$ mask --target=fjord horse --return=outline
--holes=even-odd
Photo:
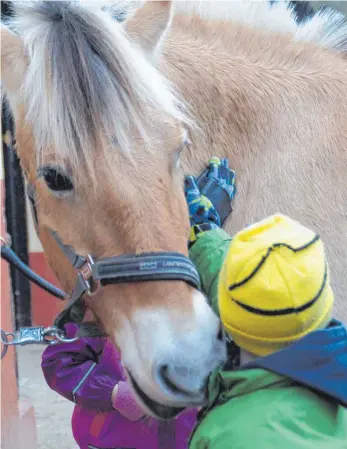
[[[238,176],[238,192],[233,215],[227,223],[227,230],[233,232],[276,211],[285,213],[319,232],[326,243],[333,287],[336,295],[336,317],[346,319],[347,263],[347,94],[346,26],[339,14],[326,12],[299,26],[286,4],[227,2],[148,2],[134,11],[123,23],[116,23],[105,10],[74,2],[16,2],[15,21],[1,29],[2,84],[15,118],[17,149],[26,178],[35,191],[40,237],[48,260],[64,289],[71,292],[77,275],[50,233],[56,231],[61,240],[81,255],[91,254],[96,258],[153,251],[177,251],[187,256],[186,242],[189,232],[188,214],[182,187],[183,172],[197,174],[212,155],[228,157]],[[114,342],[121,350],[123,363],[143,404],[155,415],[164,416],[163,406],[176,408],[203,403],[206,377],[222,361],[218,320],[209,308],[203,294],[181,281],[154,281],[111,285],[85,300]]]

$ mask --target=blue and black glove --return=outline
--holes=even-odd
[[[186,177],[185,182],[185,191],[186,199],[188,204],[191,228],[191,232],[189,242],[191,246],[202,233],[222,226],[224,222],[232,211],[231,201],[234,197],[236,192],[235,183],[235,172],[229,168],[228,160],[215,157],[210,160],[208,169],[197,179],[191,176]]]

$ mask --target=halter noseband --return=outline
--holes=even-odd
[[[94,296],[103,286],[113,284],[141,282],[156,281],[183,281],[195,288],[200,289],[200,280],[199,275],[193,263],[187,257],[182,254],[174,252],[150,252],[138,254],[129,254],[95,260],[89,254],[86,258],[76,253],[71,246],[65,245],[55,231],[49,231],[71,264],[77,271],[77,280],[73,291],[68,300],[67,307],[55,318],[55,325],[61,329],[68,322],[74,321],[73,314],[73,308],[77,306],[84,295]],[[36,226],[38,225],[35,201],[35,191],[33,186],[28,184],[27,191],[33,211]]]

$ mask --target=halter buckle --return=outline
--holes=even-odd
[[[101,287],[101,283],[100,280],[97,280],[93,279],[93,265],[95,265],[94,259],[93,259],[91,255],[88,254],[86,258],[86,263],[81,267],[79,271],[81,274],[88,287],[87,290],[87,294],[91,297],[96,295],[99,291]]]

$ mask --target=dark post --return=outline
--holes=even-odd
[[[10,110],[5,100],[2,105],[2,137],[5,175],[5,206],[7,226],[7,232],[11,235],[13,251],[28,265],[28,247],[27,222],[24,181],[21,170],[18,158],[14,150],[14,126]],[[27,326],[31,326],[31,294],[29,281],[18,271],[11,267],[10,270],[14,305],[15,319],[15,327]],[[1,1],[1,13],[2,19],[8,17],[11,12],[9,7],[11,2]]]

